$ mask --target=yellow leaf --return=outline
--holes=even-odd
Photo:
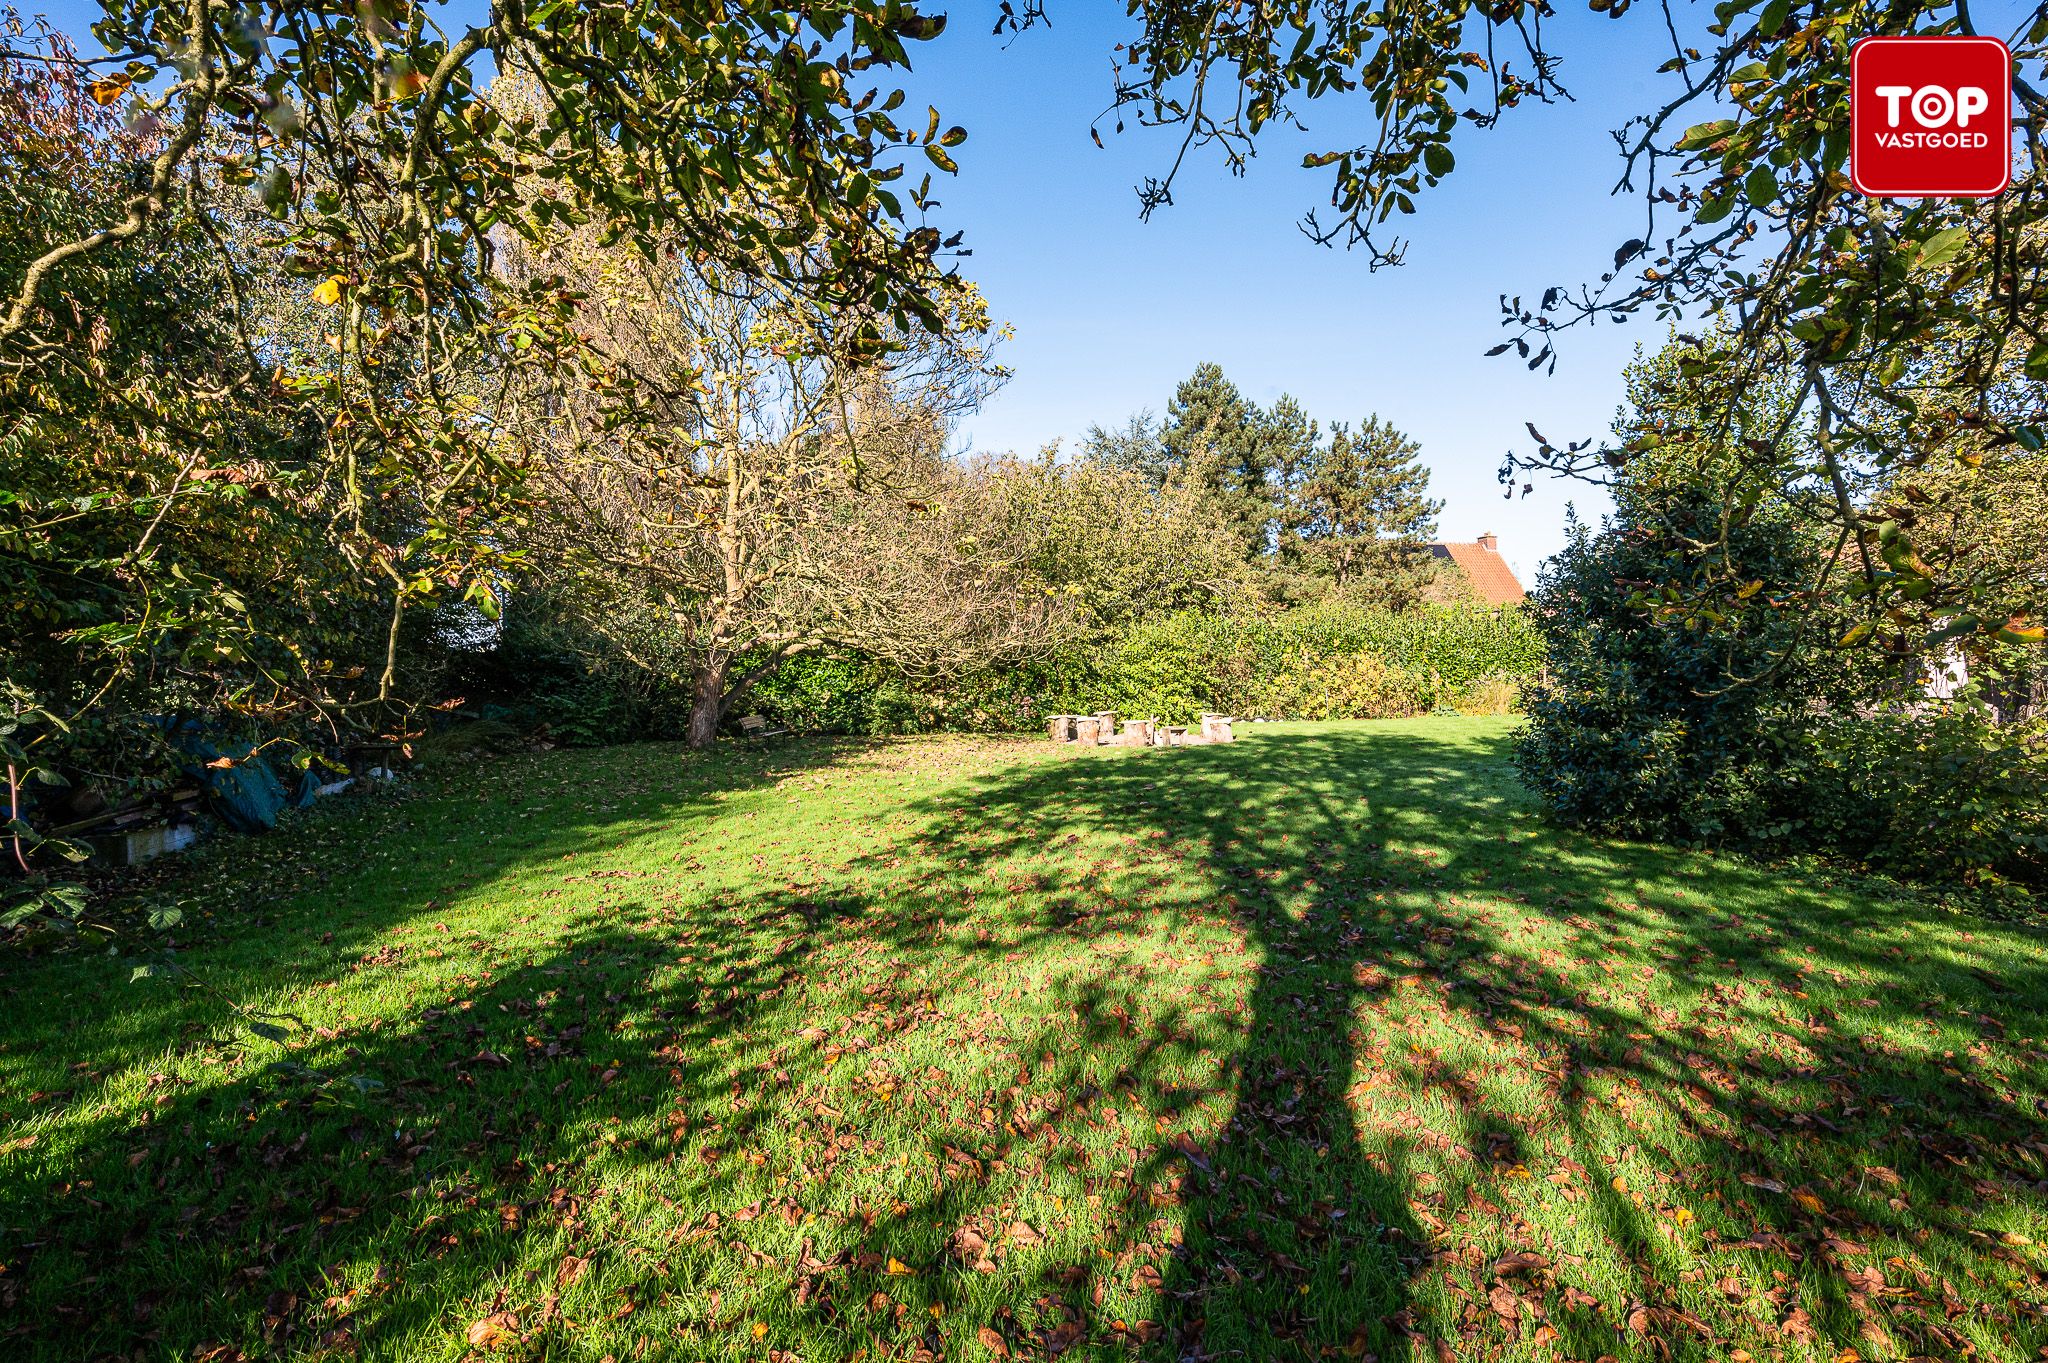
[[[1824,1212],[1824,1207],[1821,1201],[1813,1194],[1801,1191],[1793,1194],[1794,1200],[1801,1206],[1810,1212],[1818,1214]]]
[[[765,1337],[770,1328],[763,1322],[757,1321],[752,1323],[750,1330],[753,1337],[758,1340]]]
[[[110,105],[130,88],[133,80],[123,72],[93,81],[89,87],[89,93],[96,103],[102,106]]]
[[[1628,1189],[1627,1181],[1624,1177],[1618,1176],[1611,1180],[1611,1186],[1616,1192],[1627,1193]]]
[[[915,1276],[916,1270],[893,1257],[887,1259],[885,1271],[889,1276]]]
[[[2014,1246],[2030,1246],[2034,1243],[2029,1237],[2021,1233],[2008,1231],[2003,1233],[2000,1238],[2003,1243]]]
[[[337,304],[346,279],[342,276],[334,275],[325,280],[313,290],[314,301],[327,305]]]
[[[1672,1214],[1673,1220],[1680,1226],[1687,1225],[1695,1219],[1693,1214],[1689,1209],[1682,1207],[1676,1207]]]

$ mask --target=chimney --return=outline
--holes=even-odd
[[[1498,536],[1490,531],[1480,535],[1477,539],[1478,546],[1489,552],[1498,552]]]

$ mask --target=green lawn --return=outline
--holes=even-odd
[[[188,924],[180,956],[226,998],[304,1020],[287,1046],[238,1035],[219,1000],[95,955],[5,961],[0,1040],[0,1359],[838,1359],[1031,1357],[1497,1359],[2032,1359],[2048,1345],[2048,944],[2039,930],[1956,916],[1868,885],[1547,828],[1504,762],[1510,720],[1434,720],[1260,727],[1230,748],[1074,752],[1028,741],[772,742],[699,756],[661,745],[505,759],[315,813],[267,840],[212,845],[166,882],[215,916]]]

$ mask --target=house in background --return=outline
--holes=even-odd
[[[1489,531],[1473,542],[1432,542],[1427,547],[1434,558],[1448,560],[1455,565],[1482,603],[1494,606],[1518,604],[1525,599],[1525,592],[1508,564],[1498,551],[1498,536]]]

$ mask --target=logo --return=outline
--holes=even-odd
[[[1943,197],[1984,198],[2000,195],[2010,182],[2012,153],[2010,54],[2003,41],[1990,37],[1869,37],[1857,42],[1851,55],[1851,179],[1859,193],[1874,197],[1913,198]]]

